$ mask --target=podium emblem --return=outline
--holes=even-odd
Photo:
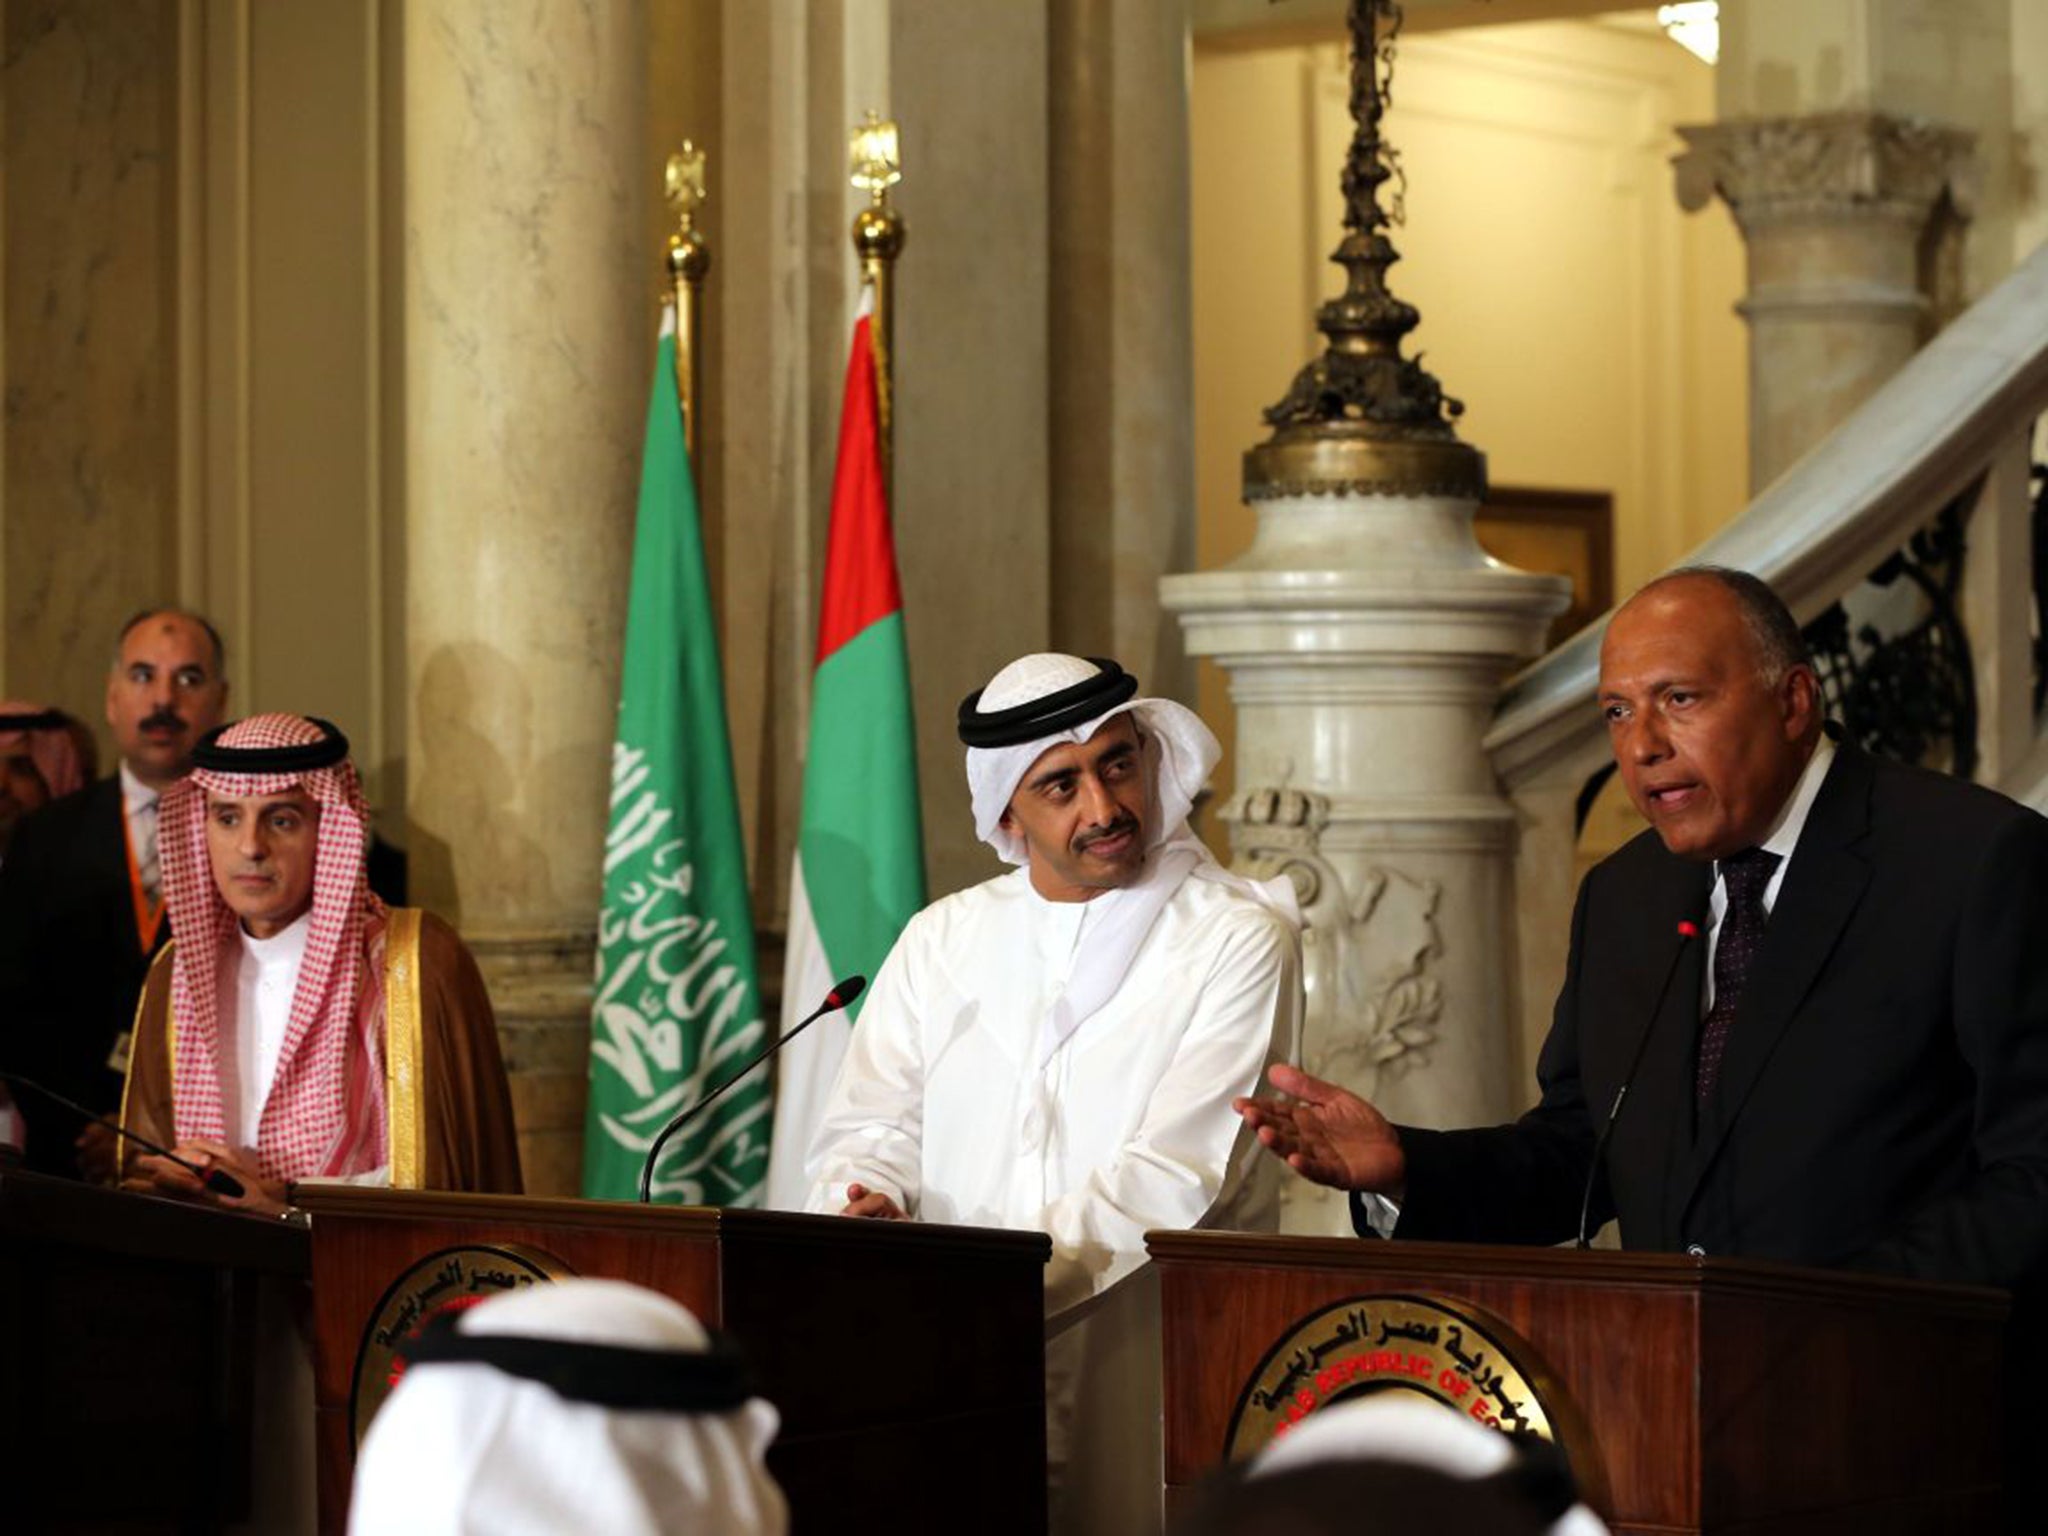
[[[1234,1460],[1252,1454],[1314,1412],[1340,1402],[1386,1391],[1420,1395],[1487,1426],[1557,1440],[1552,1413],[1535,1379],[1540,1374],[1533,1350],[1500,1320],[1476,1308],[1421,1294],[1365,1294],[1343,1300],[1299,1320],[1264,1356],[1241,1395],[1226,1430],[1226,1456]]]
[[[405,1367],[397,1350],[435,1315],[472,1306],[503,1292],[572,1276],[574,1271],[549,1254],[528,1246],[509,1245],[465,1245],[441,1249],[415,1262],[390,1285],[374,1307],[358,1348],[351,1389],[350,1420],[357,1446]]]

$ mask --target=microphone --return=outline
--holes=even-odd
[[[240,1180],[218,1168],[206,1169],[109,1119],[99,1116],[61,1094],[29,1078],[10,1071],[0,1070],[0,1077],[17,1087],[25,1088],[58,1105],[131,1141],[193,1174],[210,1191],[229,1199],[242,1197],[246,1191]]]
[[[1678,942],[1621,1084],[1616,1094],[1594,1146],[1583,1190],[1576,1248],[1584,1251],[1590,1247],[1588,1229],[1591,1201],[1603,1155],[1614,1130],[1624,1103],[1640,1068],[1646,1049],[1690,942],[1699,936],[1700,928],[1694,921],[1682,920],[1675,926]]]
[[[653,1172],[662,1149],[671,1137],[739,1081],[824,1015],[845,1008],[861,994],[866,985],[866,977],[853,975],[836,982],[819,1006],[794,1027],[786,1031],[714,1089],[674,1117],[655,1138],[643,1163],[639,1185],[639,1203],[650,1203]]]

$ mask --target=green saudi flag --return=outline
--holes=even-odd
[[[681,428],[672,312],[663,324],[648,417],[638,505],[599,924],[583,1183],[588,1198],[634,1199],[646,1151],[672,1117],[712,1089],[764,1044],[746,869],[729,748],[723,688],[697,506]],[[756,1204],[767,1169],[770,1104],[765,1074],[736,1086],[665,1146],[651,1185],[654,1199],[719,1206]]]

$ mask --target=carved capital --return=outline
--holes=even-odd
[[[1870,112],[1840,112],[1788,118],[1744,119],[1677,129],[1688,148],[1673,160],[1679,202],[1689,211],[1698,211],[1717,194],[1727,202],[1745,233],[1765,224],[1789,220],[1887,218],[1919,224],[1945,191],[1960,214],[1967,217],[1974,203],[1975,135],[1967,131]]]

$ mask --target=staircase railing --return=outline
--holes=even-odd
[[[2036,712],[2032,448],[2037,421],[2048,408],[2048,247],[2044,247],[1945,329],[1848,418],[1687,559],[1747,569],[1769,580],[1805,623],[1840,600],[1948,509],[1961,508],[1964,548],[1959,612],[1968,635],[1976,717],[1975,776],[2038,806],[2048,805],[2048,744]],[[1562,969],[1576,839],[1575,801],[1608,754],[1594,695],[1605,616],[1509,681],[1485,746],[1523,820],[1517,872],[1520,1013],[1525,1044],[1538,1040]]]

